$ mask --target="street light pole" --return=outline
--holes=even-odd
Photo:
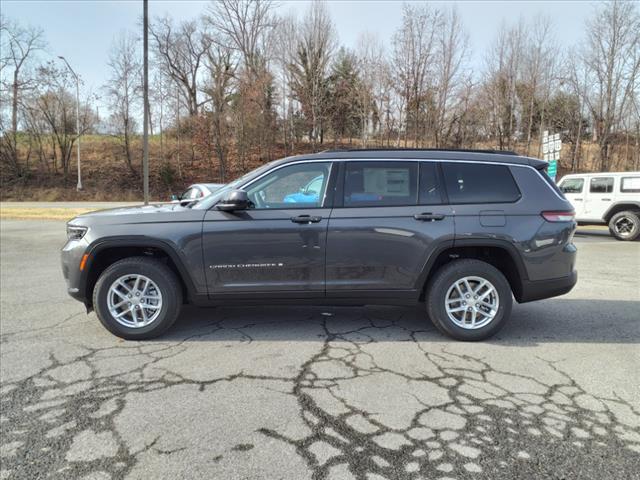
[[[77,190],[79,191],[83,189],[82,183],[81,172],[81,159],[80,151],[81,147],[80,140],[80,111],[79,88],[79,78],[68,62],[64,56],[58,56],[59,59],[63,60],[67,67],[74,77],[76,82],[76,123],[77,145]]]
[[[148,137],[149,111],[148,88],[148,0],[143,0],[143,84],[144,121],[143,130],[143,186],[144,204],[148,206],[149,200],[149,156]]]

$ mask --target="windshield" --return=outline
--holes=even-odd
[[[210,208],[224,198],[232,190],[236,189],[270,169],[276,161],[272,161],[253,170],[225,185],[211,194],[199,200],[191,206],[196,209],[208,209]]]

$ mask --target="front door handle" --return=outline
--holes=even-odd
[[[434,214],[430,212],[426,213],[415,214],[414,219],[421,221],[439,221],[444,219],[446,215],[440,214]]]
[[[298,216],[290,218],[292,222],[302,224],[318,223],[322,220],[321,216],[300,215]]]
[[[600,200],[605,201],[611,201],[611,198],[603,198]]]
[[[584,200],[580,198],[575,198],[577,199],[573,199],[573,201],[580,201],[580,202]]]

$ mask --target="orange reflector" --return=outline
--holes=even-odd
[[[88,259],[89,254],[84,254],[81,260],[79,268],[81,272],[82,271],[83,271],[85,267],[87,259]]]

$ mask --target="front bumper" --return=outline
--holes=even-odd
[[[86,294],[83,283],[83,273],[80,269],[80,265],[83,255],[87,252],[88,244],[85,239],[67,241],[61,252],[61,262],[62,272],[66,282],[68,294],[73,298],[83,303],[87,304]]]
[[[573,270],[571,274],[565,277],[536,281],[523,281],[522,290],[522,294],[518,300],[521,303],[544,299],[559,296],[568,293],[576,285],[578,277],[577,271]]]

